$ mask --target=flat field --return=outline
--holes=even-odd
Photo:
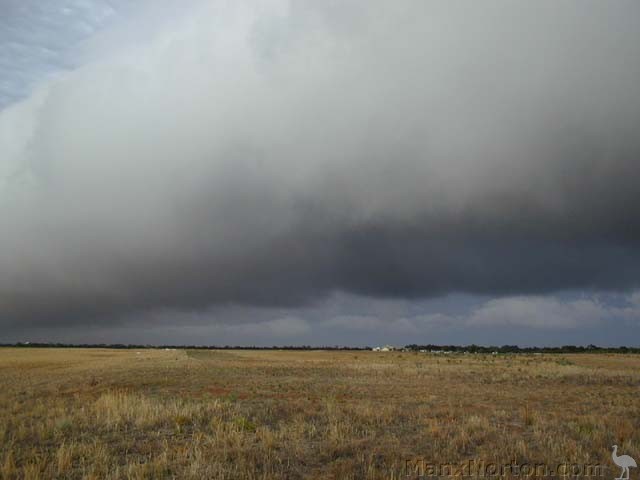
[[[496,471],[490,466],[518,465],[519,470],[502,470],[502,477],[558,477],[558,473],[612,479],[620,475],[620,469],[611,462],[611,445],[618,444],[618,453],[640,458],[640,355],[443,355],[393,352],[129,350],[1,348],[0,353],[0,478],[70,478],[319,479],[381,479],[420,478],[428,475],[486,477]],[[537,470],[543,463],[552,470]],[[601,470],[584,470],[596,464]]]

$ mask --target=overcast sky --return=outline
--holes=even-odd
[[[103,0],[0,0],[0,340],[283,345],[287,344],[476,343],[640,345],[640,4],[635,0],[443,1],[328,0],[189,0],[184,2]]]

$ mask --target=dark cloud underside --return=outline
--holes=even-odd
[[[336,291],[386,298],[419,298],[462,292],[496,295],[542,293],[571,289],[631,289],[640,284],[640,6],[637,2],[575,1],[561,2],[401,2],[276,2],[259,8],[248,1],[222,8],[217,2],[193,2],[180,22],[169,22],[137,47],[119,44],[123,31],[107,32],[97,45],[111,45],[109,52],[41,88],[32,97],[0,112],[0,271],[0,321],[4,324],[45,325],[111,321],[125,316],[166,309],[193,311],[230,303],[265,306],[306,306]]]

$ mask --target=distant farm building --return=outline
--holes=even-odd
[[[397,350],[396,346],[386,345],[385,346],[379,347],[374,347],[372,350],[372,351],[377,352],[388,352]]]

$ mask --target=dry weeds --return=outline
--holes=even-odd
[[[161,478],[270,479],[389,479],[406,478],[406,461],[418,459],[457,465],[471,459],[509,463],[584,463],[605,465],[604,478],[613,478],[619,473],[610,462],[610,446],[617,442],[622,452],[640,459],[639,357],[619,355],[455,355],[445,356],[411,353],[245,351],[100,350],[0,348],[0,478],[43,479],[47,478],[126,479]]]

